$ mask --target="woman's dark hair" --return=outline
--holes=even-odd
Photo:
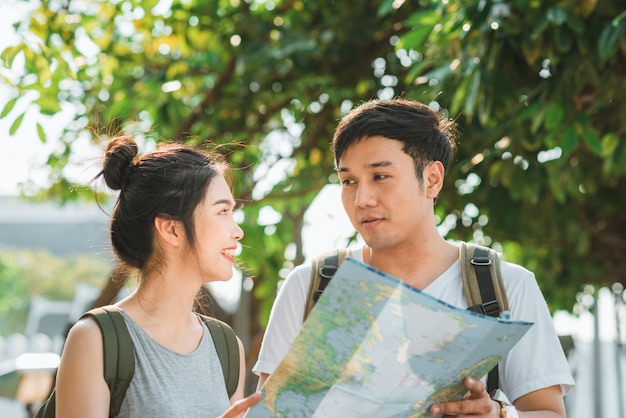
[[[337,165],[343,154],[350,146],[364,138],[374,136],[381,136],[399,141],[404,144],[403,151],[413,158],[417,176],[421,179],[423,170],[430,162],[439,161],[443,164],[446,173],[456,148],[456,122],[440,118],[438,114],[423,103],[404,99],[392,99],[390,100],[375,100],[367,102],[357,107],[342,118],[337,127],[333,140],[333,149]]]
[[[106,146],[103,168],[100,174],[109,188],[121,191],[113,211],[110,228],[110,235],[113,248],[120,259],[129,266],[143,270],[154,253],[154,218],[159,217],[166,217],[180,221],[184,226],[188,242],[192,247],[195,242],[193,213],[195,209],[204,198],[211,180],[217,175],[224,175],[227,166],[219,156],[203,152],[178,144],[171,144],[160,147],[137,158],[138,148],[136,141],[130,136],[119,136],[111,140]]]

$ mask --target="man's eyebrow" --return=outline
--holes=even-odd
[[[372,163],[366,165],[365,168],[369,169],[373,169],[381,167],[386,167],[393,166],[393,162],[385,160],[384,161],[380,161]],[[337,170],[340,172],[346,172],[350,171],[350,169],[346,167],[341,167]]]
[[[367,168],[374,168],[391,166],[394,164],[390,161],[388,161],[384,160],[386,161],[375,162],[367,165]]]

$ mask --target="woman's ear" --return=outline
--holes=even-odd
[[[157,216],[154,220],[154,224],[157,238],[166,243],[173,246],[179,246],[183,245],[185,237],[184,236],[184,229],[182,223],[179,221],[166,216]]]
[[[427,166],[424,172],[425,183],[426,189],[426,197],[436,199],[443,186],[443,183],[445,172],[443,165],[440,161],[434,161]]]

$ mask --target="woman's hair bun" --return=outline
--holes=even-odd
[[[134,168],[134,159],[138,152],[138,147],[136,142],[131,136],[120,136],[114,138],[108,143],[106,148],[102,173],[106,184],[111,190],[121,190],[129,176]]]

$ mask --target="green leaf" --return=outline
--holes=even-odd
[[[615,55],[618,50],[620,43],[626,32],[626,24],[623,20],[617,25],[610,23],[605,26],[601,33],[597,43],[598,51],[598,56],[601,62],[605,62],[610,58]]]
[[[547,10],[546,16],[546,20],[556,25],[561,25],[567,21],[567,12],[563,8],[559,7],[552,7]]]
[[[417,51],[421,51],[425,50],[426,45],[425,44],[429,34],[432,30],[433,26],[423,26],[409,32],[401,37],[398,43],[398,48],[405,49],[413,49]]]
[[[561,141],[561,148],[564,154],[564,155],[568,155],[577,147],[579,139],[574,125],[569,125],[563,134]]]
[[[70,77],[72,79],[76,79],[77,77],[74,71],[70,67],[67,62],[62,55],[61,51],[54,49],[49,51],[51,56],[55,59],[55,63],[59,66],[55,69],[55,73]]]
[[[433,26],[441,21],[441,15],[435,10],[429,10],[416,13],[410,16],[406,21],[406,25],[411,27],[420,26]]]
[[[24,43],[20,43],[17,45],[8,47],[3,50],[0,56],[0,60],[4,61],[4,64],[7,68],[11,68],[13,61],[19,52],[21,52],[25,46]]]
[[[620,143],[620,139],[615,132],[611,132],[604,135],[601,140],[602,144],[602,157],[610,157],[615,151]]]
[[[46,84],[50,79],[52,74],[51,69],[51,64],[45,56],[39,54],[36,55],[34,60],[31,64],[34,66],[34,70],[38,78],[38,84],[42,85],[42,86]]]
[[[395,2],[395,0],[384,0],[386,1],[382,1],[378,8],[377,12],[377,16],[382,17],[383,17],[389,14],[395,10],[396,9],[392,6]]]
[[[546,108],[541,108],[533,115],[531,125],[531,133],[535,134],[543,123],[545,119],[546,112]]]
[[[534,41],[537,40],[544,31],[548,26],[549,22],[548,21],[545,17],[542,17],[536,24],[532,30],[530,34],[530,39]]]
[[[626,10],[622,12],[612,20],[612,25],[617,26],[623,21],[626,19]]]
[[[597,134],[593,131],[589,130],[584,130],[582,133],[583,140],[589,147],[593,152],[601,156],[603,151],[602,143],[599,138]]]
[[[52,97],[53,96],[43,96],[38,99],[32,102],[40,107],[40,112],[45,115],[53,115],[61,111],[60,103],[56,98],[56,96]]]
[[[517,119],[516,117],[517,122],[523,122],[528,119],[537,112],[541,105],[540,103],[533,103],[533,104],[527,107],[521,112],[518,114]]]
[[[555,43],[559,51],[559,52],[563,53],[569,51],[572,47],[574,43],[574,40],[571,35],[569,31],[563,26],[559,26],[559,27],[555,29],[554,38]]]
[[[36,126],[39,139],[42,143],[45,143],[46,141],[46,137],[44,129],[42,125],[38,122],[37,122]]]
[[[563,120],[564,115],[564,111],[563,107],[559,104],[555,102],[550,102],[546,108],[544,119],[544,124],[547,130],[552,131],[558,128],[561,124]]]
[[[19,128],[24,118],[25,114],[25,112],[21,114],[15,119],[10,128],[9,133],[11,136],[14,135]]]
[[[427,68],[430,63],[426,61],[422,61],[422,62],[416,64],[411,67],[405,78],[406,82],[406,83],[410,84],[411,83],[423,72],[425,68]]]
[[[472,76],[471,81],[467,95],[465,101],[465,105],[464,109],[467,116],[471,116],[474,112],[474,108],[478,94],[480,89],[481,79],[481,70],[476,70]]]
[[[573,31],[578,34],[582,34],[584,32],[585,28],[585,23],[583,19],[579,16],[575,14],[571,13],[568,13],[567,18],[567,26]]]
[[[452,115],[456,115],[461,109],[465,98],[467,96],[467,92],[469,88],[470,78],[464,78],[456,89],[453,96],[450,106],[450,111]]]
[[[5,105],[1,113],[0,114],[0,119],[3,118],[9,114],[14,107],[16,103],[18,98],[16,97],[11,99],[5,104]]]

